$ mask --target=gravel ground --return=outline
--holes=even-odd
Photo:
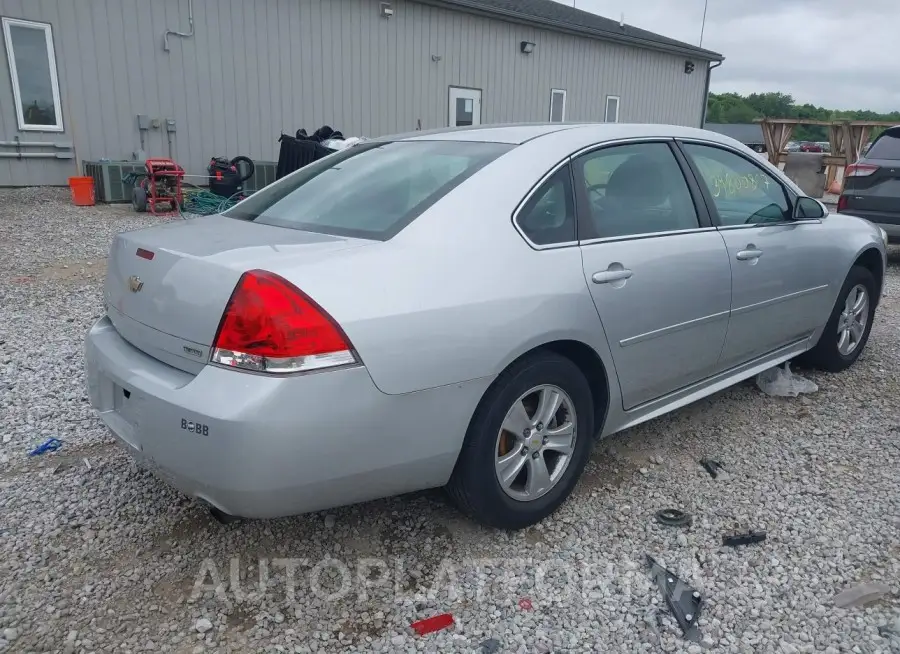
[[[599,446],[575,495],[551,520],[519,533],[484,530],[460,518],[437,491],[289,519],[219,525],[199,506],[133,465],[111,440],[89,408],[83,387],[81,347],[84,332],[101,311],[100,289],[107,246],[113,233],[152,222],[121,207],[74,208],[59,190],[16,190],[0,194],[0,650],[82,652],[343,651],[514,652],[888,652],[900,645],[884,628],[900,617],[900,392],[898,332],[900,325],[900,252],[893,251],[886,292],[867,351],[856,367],[841,376],[803,371],[821,387],[817,394],[789,400],[766,397],[749,382],[622,434]],[[684,641],[642,565],[648,552],[700,591],[705,599],[699,643]],[[835,607],[832,597],[865,581],[886,583],[891,592],[865,606]],[[722,533],[748,527],[769,532],[767,541],[735,550],[721,547]],[[452,612],[456,625],[425,637],[414,636],[409,623],[442,612]],[[690,528],[663,528],[652,520],[656,509],[678,506],[695,515]],[[29,459],[25,452],[52,435],[65,441],[61,451]],[[705,455],[726,463],[728,474],[713,480],[696,462]]]

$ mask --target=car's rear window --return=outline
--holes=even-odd
[[[900,160],[900,132],[896,133],[889,133],[885,132],[879,137],[865,154],[865,158],[876,159]]]
[[[251,196],[224,214],[228,217],[253,221],[264,224],[335,235],[380,240],[388,240],[442,197],[486,165],[512,148],[510,144],[452,141],[398,141],[370,143],[354,146],[313,163]]]

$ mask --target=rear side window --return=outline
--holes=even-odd
[[[868,158],[877,159],[900,160],[900,132],[894,133],[885,132],[875,141],[865,155]]]
[[[508,144],[452,141],[399,141],[358,145],[315,162],[252,196],[223,215],[227,217],[252,221],[264,224],[320,233],[377,240],[388,240],[454,188],[486,165],[514,147]]]
[[[576,224],[573,191],[569,166],[567,163],[545,181],[530,197],[516,217],[517,224],[530,241],[537,245],[551,245],[575,242],[576,238]]]

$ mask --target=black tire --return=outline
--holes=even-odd
[[[839,372],[847,369],[857,360],[866,346],[873,323],[879,290],[875,278],[867,268],[853,265],[843,285],[828,321],[816,346],[798,358],[799,363],[832,372]],[[854,349],[848,354],[842,354],[838,348],[838,324],[849,293],[858,285],[862,285],[868,293],[868,308],[867,319],[862,337]]]
[[[594,410],[592,393],[586,378],[571,360],[551,352],[539,352],[516,361],[498,377],[483,397],[470,423],[461,452],[447,488],[448,493],[460,510],[485,525],[505,529],[520,529],[539,522],[554,512],[570,495],[588,461],[594,442]],[[571,398],[575,414],[575,444],[571,459],[556,484],[545,494],[531,501],[519,501],[507,495],[501,487],[495,469],[498,436],[507,412],[522,394],[541,384],[552,384],[563,390]]]
[[[141,186],[135,186],[132,190],[132,196],[131,200],[134,211],[139,212],[146,212],[147,208],[147,191]]]

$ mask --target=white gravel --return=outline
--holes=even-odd
[[[866,353],[855,368],[841,376],[801,370],[821,388],[813,395],[790,399],[767,398],[749,382],[611,439],[598,449],[573,499],[549,521],[520,533],[484,530],[459,517],[435,491],[284,520],[219,525],[200,507],[135,466],[113,443],[88,406],[83,388],[81,338],[99,313],[103,260],[112,233],[151,222],[122,207],[74,208],[58,190],[0,191],[0,650],[67,652],[339,652],[350,651],[417,652],[889,652],[900,612],[900,349],[900,253],[893,251],[885,298]],[[705,599],[699,644],[684,641],[643,566],[648,552],[700,591]],[[863,606],[835,608],[832,597],[863,582],[885,584],[892,591]],[[768,531],[767,541],[739,549],[722,548],[721,534],[750,528]],[[411,622],[444,612],[453,613],[455,626],[422,638],[408,628]],[[691,511],[695,520],[687,529],[659,527],[652,514],[669,505]],[[30,459],[25,452],[52,436],[65,441],[61,451]],[[696,462],[704,456],[724,462],[728,473],[713,480]]]

